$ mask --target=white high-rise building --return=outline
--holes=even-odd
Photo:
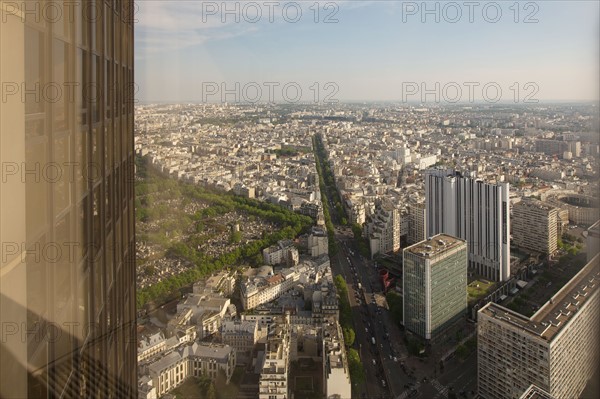
[[[469,266],[472,271],[488,279],[495,281],[507,281],[510,276],[510,238],[509,183],[488,184],[473,177],[465,177],[459,172],[452,170],[431,169],[425,173],[426,212],[427,237],[443,233],[461,238],[467,241],[469,256]]]
[[[533,398],[521,395],[533,384],[550,394],[552,398],[561,399],[579,398],[597,369],[599,357],[598,329],[600,301],[599,291],[600,283],[600,254],[596,256],[586,265],[531,317],[526,317],[491,301],[478,312],[477,338],[478,390],[480,397],[487,399],[504,399]]]

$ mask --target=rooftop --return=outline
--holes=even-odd
[[[483,307],[480,312],[493,318],[510,324],[546,341],[550,342],[574,316],[583,304],[590,299],[600,286],[600,254],[596,256],[530,318],[508,309],[492,302]]]
[[[555,398],[548,393],[535,385],[531,384],[529,387],[522,395],[519,399],[553,399]]]
[[[456,247],[462,244],[466,245],[465,241],[459,238],[445,234],[438,234],[428,239],[415,244],[405,249],[406,251],[424,258],[429,258],[432,256]]]

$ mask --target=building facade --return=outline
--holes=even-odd
[[[370,245],[371,255],[383,254],[400,250],[400,210],[392,204],[388,203],[377,204],[374,214],[370,215],[365,225],[364,229]]]
[[[513,243],[517,246],[548,255],[552,255],[558,248],[558,214],[559,210],[540,201],[529,199],[524,199],[512,207],[512,223],[511,223]]]
[[[403,276],[403,322],[406,329],[428,340],[434,338],[466,313],[467,307],[467,246],[465,241],[445,234],[440,234],[404,249]]]
[[[324,332],[323,337],[323,388],[326,399],[349,399],[352,397],[351,392],[351,384],[349,370],[348,361],[341,328],[337,320],[333,318],[324,319],[323,328]]]
[[[202,344],[194,343],[178,350],[173,351],[160,359],[148,365],[148,374],[159,398],[180,385],[188,378],[192,376],[196,377],[207,376],[213,381],[217,379],[220,373],[228,384],[236,365],[236,354],[235,349],[227,345],[213,344]]]
[[[0,186],[0,241],[11,246],[3,249],[0,310],[2,324],[16,326],[18,333],[6,335],[0,345],[1,362],[12,366],[0,368],[0,397],[7,398],[70,397],[137,398],[137,351],[135,327],[136,307],[134,225],[134,98],[133,73],[134,53],[133,26],[134,4],[133,0],[113,1],[86,0],[85,2],[39,1],[2,2],[0,8],[0,77],[5,95],[0,105],[2,139],[0,158],[2,164],[14,167]],[[56,339],[45,336],[49,326],[60,333]]]
[[[598,329],[599,321],[600,255],[596,255],[593,259],[530,318],[491,302],[478,311],[478,389],[481,396],[486,399],[517,399],[533,384],[558,399],[578,398],[598,366],[599,356]]]
[[[270,325],[269,329],[265,351],[264,360],[259,379],[259,399],[287,399],[290,397],[288,380],[289,376],[291,331],[288,316],[286,322]]]
[[[410,202],[408,205],[408,233],[407,240],[409,245],[417,243],[426,239],[426,211],[424,202]]]
[[[586,245],[587,261],[589,262],[594,256],[600,252],[600,220],[595,223],[587,230]]]
[[[509,183],[489,184],[471,177],[465,177],[459,172],[452,170],[433,169],[425,173],[426,210],[427,236],[444,233],[467,240],[469,255],[469,268],[477,274],[492,281],[507,281],[510,277],[510,218]]]

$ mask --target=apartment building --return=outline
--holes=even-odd
[[[386,201],[376,205],[375,212],[369,216],[364,228],[367,237],[369,241],[372,256],[400,250],[400,210],[390,202]]]
[[[275,245],[263,249],[263,259],[266,264],[271,265],[275,265],[283,263],[289,266],[293,266],[297,264],[299,260],[299,255],[298,251],[294,246],[291,240],[281,240]]]
[[[320,227],[313,227],[308,237],[308,243],[307,241],[308,250],[312,257],[316,257],[320,256],[324,254],[328,254],[328,237],[326,232],[324,228]]]
[[[469,178],[454,170],[431,169],[425,173],[426,212],[427,236],[444,233],[467,240],[469,255],[469,268],[478,275],[493,281],[507,281],[510,277],[510,218],[509,183],[488,184],[476,178],[473,172]]]
[[[241,288],[242,304],[245,310],[252,309],[260,305],[271,301],[277,298],[282,294],[292,288],[299,277],[294,271],[286,275],[280,273],[273,275],[252,277],[242,283]]]
[[[409,245],[411,245],[422,241],[426,239],[426,210],[424,202],[419,202],[411,201],[408,205],[408,231],[407,240]]]
[[[2,325],[12,325],[19,333],[4,335],[0,347],[0,398],[64,397],[137,398],[137,371],[134,212],[134,4],[133,0],[113,1],[0,1],[0,78],[3,96],[0,106],[0,128],[2,132],[0,164],[14,166],[13,173],[5,175],[0,188],[0,243],[14,245],[2,249],[0,296],[0,314]],[[50,327],[56,333],[57,339],[45,339]],[[46,251],[50,246],[56,251],[51,254]]]
[[[289,316],[286,316],[285,322],[270,325],[267,340],[265,351],[264,360],[261,370],[259,381],[259,399],[287,399],[290,397],[288,380],[289,376],[290,362],[290,352],[291,330],[289,322]]]
[[[427,340],[433,339],[465,314],[467,309],[467,245],[464,240],[445,234],[440,234],[404,249],[403,274],[403,322],[406,329]]]
[[[524,199],[512,207],[512,221],[511,225],[513,242],[517,246],[548,255],[552,255],[558,248],[558,225],[559,221],[558,216],[559,209],[534,199]]]
[[[530,318],[517,313],[495,303],[489,303],[478,312],[478,389],[481,396],[486,399],[518,399],[532,383],[557,399],[569,399],[579,397],[598,366],[599,357],[598,326],[600,322],[599,313],[600,297],[599,293],[600,281],[600,254],[595,257]]]
[[[351,383],[347,357],[342,334],[341,328],[337,320],[333,318],[329,318],[323,321],[323,383],[324,394],[326,399],[351,399]]]
[[[221,338],[224,343],[229,345],[236,349],[239,352],[251,352],[259,338],[258,329],[258,323],[256,320],[252,321],[246,320],[227,320],[221,326]]]
[[[142,361],[160,353],[166,350],[166,338],[162,332],[158,332],[147,337],[143,337],[138,344],[138,348],[137,363],[142,362]]]

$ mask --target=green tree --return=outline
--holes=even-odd
[[[345,345],[349,347],[353,345],[355,341],[355,332],[353,328],[347,326],[343,328],[343,333]]]

